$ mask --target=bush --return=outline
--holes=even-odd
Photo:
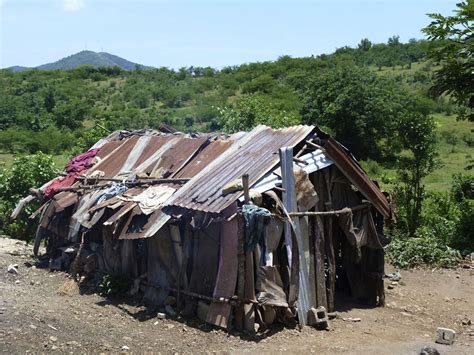
[[[407,237],[406,214],[404,208],[399,208],[397,214],[398,222],[393,232],[393,241],[388,250],[389,259],[398,267],[410,267],[422,264],[430,264],[447,267],[452,266],[459,260],[461,255],[466,255],[474,251],[474,234],[472,226],[474,225],[474,176],[460,174],[454,176],[451,191],[447,193],[431,192],[425,194],[423,209],[419,222],[419,226],[413,238]]]
[[[117,274],[105,274],[102,279],[98,286],[99,294],[105,297],[114,297],[119,296],[125,294],[130,287],[131,282],[130,279],[123,275]]]
[[[0,233],[8,235],[15,238],[30,241],[33,237],[36,226],[28,217],[31,213],[39,207],[38,203],[31,203],[25,207],[16,220],[12,221],[10,216],[18,201],[29,194],[29,188],[34,187],[38,187],[42,185],[53,178],[57,173],[52,156],[41,153],[33,155],[27,155],[15,158],[10,169],[4,169],[0,170]]]
[[[422,235],[418,237],[410,238],[397,237],[393,239],[387,250],[387,255],[390,261],[395,267],[402,268],[408,268],[424,264],[428,264],[443,267],[454,267],[460,259],[460,255],[459,252],[443,244],[439,243],[435,237],[427,235]]]

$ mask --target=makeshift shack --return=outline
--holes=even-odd
[[[99,141],[88,151],[74,158],[59,177],[32,192],[19,206],[34,198],[44,201],[43,206],[31,216],[40,218],[34,246],[37,253],[40,241],[44,239],[51,269],[70,270],[90,275],[121,274],[131,280],[131,293],[143,298],[143,302],[152,309],[164,309],[170,315],[197,316],[209,323],[224,328],[233,326],[250,331],[279,322],[289,325],[326,325],[326,311],[334,311],[336,294],[343,292],[375,306],[384,304],[384,223],[392,220],[392,210],[387,198],[363,170],[345,147],[314,126],[298,126],[281,129],[258,126],[251,131],[232,134],[190,134],[153,131],[116,132]]]

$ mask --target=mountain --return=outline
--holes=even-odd
[[[29,69],[52,70],[65,70],[77,68],[78,66],[85,65],[90,65],[96,67],[109,67],[118,66],[125,70],[133,70],[138,67],[142,69],[150,69],[153,67],[146,66],[132,62],[112,54],[104,52],[97,52],[84,50],[82,51],[54,62],[41,65],[31,68],[19,66],[14,66],[9,68],[10,70],[15,72]]]

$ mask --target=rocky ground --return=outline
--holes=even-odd
[[[35,267],[35,261],[31,256],[31,248],[22,242],[0,238],[0,353],[48,352],[96,353],[107,352],[142,352],[149,351],[166,353],[213,352],[257,352],[280,353],[313,352],[321,354],[345,353],[358,354],[418,354],[423,346],[433,346],[442,354],[474,354],[474,325],[469,324],[474,320],[474,270],[469,268],[447,269],[417,269],[403,272],[400,282],[386,282],[386,307],[369,309],[346,304],[339,307],[337,319],[331,321],[331,331],[320,331],[307,327],[303,330],[274,328],[255,336],[240,335],[214,329],[196,320],[164,319],[150,318],[143,307],[130,301],[112,302],[92,292],[79,293],[73,288],[63,287],[71,284],[67,274]],[[456,338],[454,345],[442,345],[434,343],[437,326],[456,330]],[[17,272],[7,272],[8,265],[17,264]],[[394,271],[388,266],[386,271]]]

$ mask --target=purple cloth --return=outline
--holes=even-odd
[[[66,167],[66,171],[68,174],[73,173],[79,173],[91,166],[94,159],[99,149],[92,149],[88,151],[80,154],[74,158],[68,163]]]

